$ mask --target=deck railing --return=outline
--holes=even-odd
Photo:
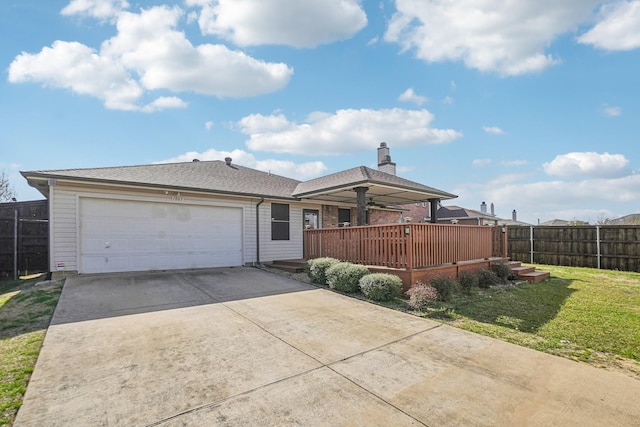
[[[306,259],[329,257],[360,264],[382,266],[400,269],[411,269],[463,261],[487,258],[501,254],[495,254],[494,245],[499,227],[457,225],[422,223],[407,223],[369,226],[305,230],[304,255]]]

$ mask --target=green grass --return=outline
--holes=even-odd
[[[33,371],[52,314],[58,301],[62,286],[61,282],[51,282],[50,284],[34,286],[41,278],[6,282],[0,282],[0,426],[11,425],[21,404],[30,376]]]
[[[640,380],[640,273],[556,266],[536,265],[538,270],[551,272],[552,278],[541,283],[498,286],[490,289],[474,289],[470,295],[456,293],[448,303],[433,303],[419,315],[446,322],[457,327],[549,353],[589,363],[593,365],[622,371]]]

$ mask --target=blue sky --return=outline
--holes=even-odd
[[[550,0],[523,1],[425,0],[370,1],[344,0],[216,0],[155,1],[115,0],[3,0],[0,4],[0,169],[8,175],[21,200],[40,199],[40,194],[29,187],[18,171],[146,164],[165,161],[220,160],[230,155],[236,163],[303,180],[361,165],[375,167],[378,143],[386,140],[400,176],[459,195],[448,203],[478,210],[482,202],[494,203],[496,214],[509,219],[514,208],[520,220],[535,224],[556,218],[594,222],[640,212],[640,1]]]

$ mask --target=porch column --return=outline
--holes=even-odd
[[[366,193],[369,187],[357,187],[353,189],[356,193],[357,199],[357,226],[362,226],[366,225]]]
[[[430,204],[430,222],[432,223],[436,223],[437,221],[437,215],[438,203],[441,199],[434,198],[432,199],[428,199],[428,200]]]

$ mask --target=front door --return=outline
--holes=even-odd
[[[319,210],[305,209],[303,211],[303,229],[306,230],[319,229]],[[303,247],[304,255],[306,258],[306,245],[307,233],[303,232]]]

